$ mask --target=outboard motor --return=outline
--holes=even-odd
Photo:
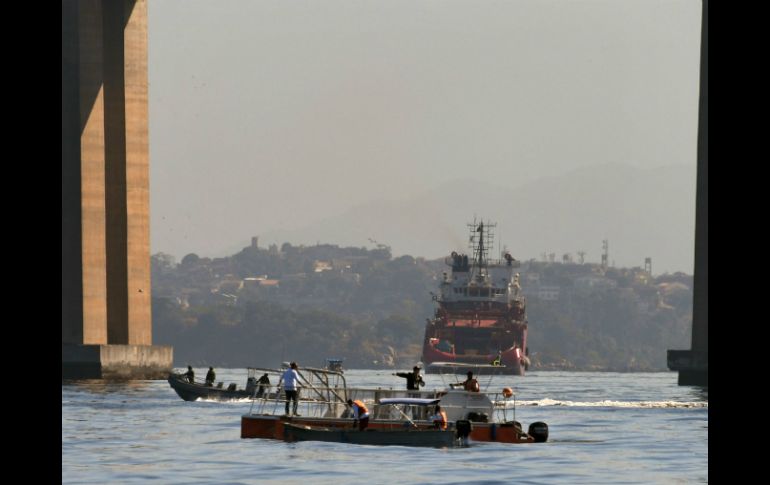
[[[462,445],[468,445],[468,438],[473,428],[472,422],[468,420],[457,420],[455,424],[456,434]]]
[[[548,438],[548,427],[546,423],[542,422],[535,422],[530,424],[528,431],[528,434],[533,437],[536,443],[546,442]]]

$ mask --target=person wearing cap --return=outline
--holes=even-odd
[[[465,391],[474,392],[480,392],[480,387],[478,382],[473,376],[473,372],[468,370],[467,375],[467,379],[462,383]]]
[[[407,384],[407,390],[419,390],[419,387],[425,386],[425,382],[420,374],[420,366],[414,366],[413,372],[409,373],[401,373],[403,372],[392,374],[400,377],[407,379],[406,386]]]

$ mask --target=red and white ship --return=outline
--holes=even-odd
[[[496,224],[482,222],[469,224],[471,257],[453,252],[446,262],[451,268],[451,274],[444,273],[439,295],[433,295],[438,304],[434,318],[428,320],[426,325],[422,359],[426,366],[427,372],[431,372],[430,364],[434,362],[453,362],[475,364],[499,364],[498,374],[523,375],[528,366],[526,303],[520,291],[519,274],[515,271],[521,264],[505,251],[501,260],[488,259],[489,248],[493,247],[494,231]]]

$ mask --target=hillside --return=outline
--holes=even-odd
[[[430,292],[435,290],[442,271],[447,269],[442,259],[430,260],[408,256],[392,257],[387,246],[374,250],[331,245],[295,246],[288,243],[267,248],[249,247],[230,257],[211,259],[189,254],[178,264],[162,253],[152,256],[154,343],[174,345],[176,364],[231,366],[274,366],[285,360],[301,360],[307,365],[321,365],[326,357],[345,357],[347,367],[370,368],[409,368],[420,358],[424,322],[435,311]],[[529,349],[534,369],[579,369],[629,371],[665,369],[665,351],[674,348],[688,348],[692,313],[692,277],[681,273],[652,277],[640,268],[602,268],[593,264],[547,262],[525,261],[521,268],[522,287],[528,301]]]

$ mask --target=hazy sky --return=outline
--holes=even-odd
[[[192,251],[205,256],[223,256],[247,244],[251,236],[305,227],[375,200],[410,198],[453,180],[477,179],[512,188],[540,177],[560,175],[583,166],[619,163],[648,168],[676,164],[696,165],[697,111],[701,0],[686,0],[368,1],[149,0],[150,159],[151,163],[151,249],[180,257]],[[372,246],[365,240],[324,242]],[[457,220],[458,234],[465,234],[466,216]],[[681,270],[691,271],[692,261],[682,261]],[[484,216],[483,206],[470,211]],[[407,249],[393,247],[397,255]]]

